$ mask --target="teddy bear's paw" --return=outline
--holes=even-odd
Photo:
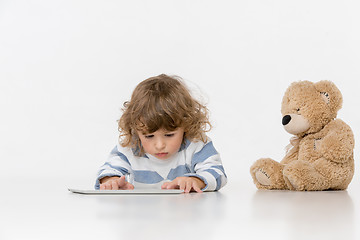
[[[269,176],[266,172],[261,169],[259,169],[255,172],[255,176],[258,182],[262,185],[267,186],[271,185],[271,181]]]
[[[263,158],[258,160],[251,166],[250,171],[251,174],[255,184],[258,189],[286,189],[286,186],[284,181],[282,172],[283,168],[283,165],[270,158]]]
[[[305,190],[304,184],[303,180],[304,176],[301,176],[301,171],[298,170],[300,169],[293,168],[289,165],[284,168],[283,173],[284,179],[287,186],[290,190],[303,191]]]
[[[289,190],[299,190],[299,184],[295,181],[296,180],[288,177],[286,177],[284,176],[284,179],[287,186]]]
[[[302,191],[314,191],[325,190],[331,188],[330,180],[324,176],[326,175],[320,173],[311,163],[303,161],[294,161],[286,166],[283,170],[284,179],[286,183],[291,190]],[[328,162],[326,161],[320,166],[323,166]],[[291,189],[292,185],[293,189]]]

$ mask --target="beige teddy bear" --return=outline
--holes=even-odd
[[[354,172],[354,162],[353,158],[354,138],[352,130],[346,123],[339,119],[336,119],[337,113],[342,105],[342,97],[341,93],[335,85],[329,81],[322,81],[315,83],[308,81],[299,81],[291,84],[286,91],[282,101],[282,123],[286,131],[295,136],[290,141],[290,148],[280,163],[269,158],[258,159],[249,170],[258,189],[285,189],[302,191],[303,190],[341,190],[346,189],[352,179]]]

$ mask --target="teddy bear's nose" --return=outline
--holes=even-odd
[[[282,124],[285,125],[286,125],[290,122],[291,118],[291,116],[289,115],[285,115],[282,120]]]

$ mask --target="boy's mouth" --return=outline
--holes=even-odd
[[[169,153],[163,152],[161,153],[156,153],[155,155],[160,158],[166,157],[168,154]]]

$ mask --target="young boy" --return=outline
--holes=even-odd
[[[100,168],[95,186],[96,189],[107,190],[146,188],[180,189],[187,193],[191,191],[201,192],[218,190],[226,184],[227,178],[219,154],[215,149],[212,142],[205,134],[211,127],[208,116],[208,109],[193,98],[179,77],[171,77],[163,74],[145,80],[136,87],[129,102],[124,103],[123,114],[118,122],[120,134],[119,144],[113,149],[106,163]],[[129,175],[130,180],[125,180],[125,175]]]

